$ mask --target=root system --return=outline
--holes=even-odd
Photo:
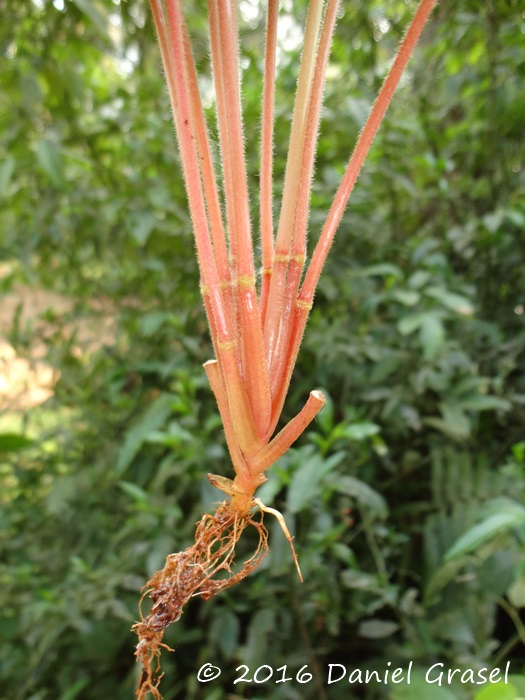
[[[263,523],[263,510],[259,520],[254,520],[250,513],[241,513],[232,506],[232,500],[221,502],[215,513],[205,515],[197,524],[194,544],[183,551],[168,556],[164,568],[154,574],[145,586],[141,603],[147,595],[153,603],[149,613],[132,627],[140,639],[135,654],[143,669],[136,693],[139,700],[144,700],[149,692],[155,700],[161,700],[159,685],[162,675],[160,671],[160,654],[162,648],[172,651],[162,640],[165,628],[180,619],[184,607],[192,597],[199,596],[206,600],[242,580],[258,566],[268,551],[268,532]],[[259,536],[258,545],[252,556],[240,566],[235,567],[235,549],[241,535],[248,526],[255,527]]]

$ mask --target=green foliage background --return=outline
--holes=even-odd
[[[478,697],[479,688],[455,682],[449,689],[425,685],[420,674],[438,660],[454,668],[498,667],[511,660],[510,700],[524,694],[525,518],[525,279],[524,18],[519,0],[440,3],[366,163],[324,272],[286,408],[291,417],[315,386],[324,389],[331,400],[307,435],[275,467],[260,497],[283,510],[294,536],[306,584],[298,585],[286,540],[272,523],[270,554],[261,568],[240,586],[205,604],[196,599],[165,638],[177,651],[164,657],[164,698],[220,700],[239,698],[430,698],[456,700]],[[21,282],[61,292],[74,299],[74,310],[63,316],[49,310],[48,361],[61,372],[53,399],[24,415],[9,413],[0,418],[0,689],[8,700],[130,699],[137,678],[130,627],[136,618],[139,589],[169,554],[190,544],[195,521],[220,497],[205,481],[206,471],[232,475],[217,412],[201,366],[212,353],[200,301],[191,229],[155,39],[144,0],[0,0],[0,253],[8,271],[1,280],[3,294]],[[332,56],[312,202],[311,239],[314,243],[347,159],[415,4],[398,1],[343,2]],[[265,3],[244,2],[242,32],[247,153],[252,190],[256,194],[261,55]],[[304,20],[306,2],[282,2],[292,47],[281,53],[277,88],[276,211],[278,206],[300,46],[295,33]],[[66,323],[93,313],[93,299],[116,317],[115,341],[94,353],[82,352],[61,331]],[[327,663],[381,670],[414,661],[413,686],[326,684]],[[232,684],[238,665],[287,667],[293,676],[306,663],[315,676],[310,684]],[[205,2],[186,1],[199,68],[209,76]],[[14,317],[9,339],[21,356],[27,355],[33,331]],[[220,681],[198,684],[196,670],[208,661],[224,669]],[[479,699],[504,698],[497,686]],[[213,104],[205,81],[208,110],[213,125]]]

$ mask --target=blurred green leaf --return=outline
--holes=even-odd
[[[517,687],[511,683],[507,684],[501,681],[498,683],[492,684],[488,684],[478,691],[474,697],[474,700],[522,700],[522,697]]]
[[[491,514],[487,519],[471,528],[467,531],[449,548],[445,554],[445,561],[449,561],[454,558],[473,551],[485,543],[500,534],[525,523],[525,508],[516,503],[508,510]]]
[[[425,677],[425,671],[414,668],[411,677],[410,685],[404,684],[394,685],[392,689],[392,700],[422,700],[423,697],[426,700],[459,700],[459,697],[452,691],[446,687],[435,684],[430,684]]]
[[[381,431],[377,424],[365,421],[361,421],[344,426],[343,430],[341,432],[341,436],[343,436],[350,440],[360,441],[372,436],[376,435]]]
[[[231,658],[234,654],[238,646],[239,641],[240,627],[239,621],[236,615],[231,610],[225,610],[214,619],[211,626],[210,633],[216,640],[218,647],[227,658]]]
[[[359,270],[356,274],[361,277],[382,276],[389,276],[391,275],[398,278],[402,277],[402,273],[401,269],[393,264],[389,263],[381,263],[372,265]]]
[[[441,403],[440,408],[442,414],[442,418],[429,417],[424,419],[424,423],[437,429],[454,439],[461,440],[465,439],[469,436],[471,428],[471,423],[463,408],[462,404],[450,401],[445,401]]]
[[[139,503],[147,503],[149,500],[148,494],[140,487],[133,483],[121,480],[118,485],[123,491],[135,501]]]
[[[483,222],[490,233],[495,233],[500,227],[502,223],[503,219],[503,212],[493,212],[486,214],[483,218]]]
[[[518,578],[507,591],[507,595],[512,605],[517,608],[525,608],[525,574],[524,574]]]
[[[497,410],[507,411],[511,409],[512,405],[510,401],[494,396],[481,395],[479,394],[463,397],[461,398],[460,403],[462,408],[466,410],[478,411]]]
[[[346,456],[344,452],[336,453],[325,459],[319,455],[304,451],[298,454],[304,455],[302,462],[293,474],[291,482],[288,490],[287,502],[289,510],[293,513],[297,513],[307,506],[311,500],[319,493],[319,486],[323,479],[337,466],[344,460]]]
[[[132,217],[131,226],[131,234],[138,245],[144,246],[157,223],[155,216],[150,211],[142,211]]]
[[[445,340],[445,330],[441,319],[437,315],[428,314],[422,319],[420,327],[420,339],[423,351],[424,358],[427,360],[432,360],[436,358],[442,350]]]
[[[168,394],[162,394],[154,400],[138,422],[127,431],[123,444],[118,454],[117,462],[115,468],[118,474],[122,475],[127,469],[151,434],[165,424],[166,421],[172,411],[172,396]]]
[[[392,298],[406,306],[414,306],[419,302],[421,297],[419,293],[411,290],[394,290],[392,293]]]
[[[66,690],[61,694],[59,700],[75,700],[84,689],[89,685],[90,681],[89,677],[83,677],[85,678],[80,678],[77,682],[73,684]]]
[[[61,154],[59,146],[52,140],[46,138],[39,141],[36,145],[36,153],[38,161],[41,167],[56,187],[62,188],[64,184],[63,167]]]
[[[5,196],[11,181],[14,172],[15,166],[15,161],[13,157],[9,156],[0,164],[0,199]]]
[[[31,446],[34,444],[35,441],[21,434],[13,433],[0,433],[0,452],[10,452],[22,450]]]
[[[417,313],[406,316],[404,316],[397,322],[397,327],[399,331],[402,335],[408,335],[412,333],[419,328],[427,317],[427,313]]]
[[[522,697],[525,697],[525,674],[515,674],[511,673],[508,677],[509,682],[513,685],[518,689],[519,693]]]
[[[359,626],[358,631],[359,636],[369,639],[383,639],[389,637],[399,630],[399,626],[397,623],[387,620],[372,619],[368,620],[364,620]]]
[[[99,10],[99,4],[94,0],[71,0],[85,16],[94,24],[101,33],[105,33],[107,29],[105,15]]]
[[[343,493],[355,498],[361,507],[382,519],[388,516],[388,507],[383,497],[376,491],[364,482],[354,477],[344,475],[330,481],[332,487]]]
[[[438,301],[446,307],[464,316],[469,316],[473,314],[474,310],[472,303],[468,298],[461,295],[449,292],[448,291],[438,287],[429,287],[425,289],[425,293]]]
[[[256,668],[264,661],[263,657],[266,650],[266,643],[267,637],[275,627],[275,613],[274,609],[268,608],[256,612],[249,627],[247,640],[244,648],[242,657],[244,662],[250,667]]]
[[[525,441],[514,444],[512,448],[513,455],[517,462],[522,463],[525,461]]]

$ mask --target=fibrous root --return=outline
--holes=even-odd
[[[206,600],[242,580],[258,566],[268,551],[268,532],[262,521],[263,504],[254,500],[252,504],[258,506],[261,512],[261,520],[254,520],[250,513],[241,513],[233,508],[230,500],[221,503],[215,513],[205,515],[197,525],[194,544],[180,553],[168,555],[164,569],[155,573],[145,586],[141,602],[148,595],[153,604],[149,613],[132,627],[140,639],[135,654],[143,669],[136,693],[139,700],[143,700],[150,693],[155,700],[162,700],[158,688],[162,675],[160,671],[160,654],[163,647],[172,651],[162,640],[165,628],[180,619],[184,607],[192,597],[199,596]],[[235,570],[235,547],[242,533],[249,526],[255,527],[260,537],[255,553]]]

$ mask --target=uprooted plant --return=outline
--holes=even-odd
[[[159,699],[159,661],[164,629],[180,618],[185,604],[195,595],[208,599],[239,581],[255,569],[268,550],[264,513],[276,515],[291,546],[297,569],[301,575],[291,538],[281,514],[255,498],[256,489],[265,479],[265,471],[291,447],[325,403],[321,391],[312,391],[303,409],[274,437],[320,273],[360,169],[406,65],[436,0],[421,0],[359,139],[338,189],[304,276],[310,195],[326,68],[340,0],[310,0],[289,144],[280,214],[274,238],[272,169],[274,96],[278,13],[278,0],[268,0],[260,159],[260,235],[262,254],[261,284],[257,292],[246,168],[239,77],[237,9],[235,0],[208,0],[212,63],[221,157],[225,213],[224,218],[191,46],[181,0],[150,0],[171,102],[196,243],[203,298],[216,358],[203,365],[219,407],[235,474],[233,480],[208,473],[210,482],[229,496],[213,514],[206,514],[197,525],[194,544],[180,553],[168,555],[165,567],[149,580],[144,590],[153,603],[149,614],[133,626],[139,637],[136,655],[144,667],[137,692],[139,699],[149,694]],[[235,546],[247,526],[256,529],[260,542],[250,559],[235,566]]]

